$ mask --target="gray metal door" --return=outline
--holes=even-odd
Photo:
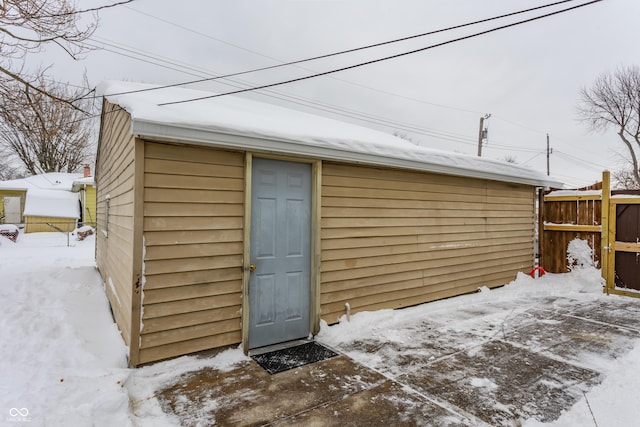
[[[249,348],[255,348],[301,338],[306,338],[310,331],[310,271],[311,165],[277,160],[254,158],[252,174],[252,205],[250,243],[250,262],[256,269],[250,273],[249,288]]]

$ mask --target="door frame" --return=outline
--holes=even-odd
[[[244,223],[243,240],[244,244],[242,278],[242,302],[241,319],[242,347],[245,354],[249,352],[250,305],[249,300],[249,281],[251,272],[249,268],[250,263],[252,206],[252,180],[253,158],[257,157],[299,163],[311,164],[311,224],[310,274],[309,329],[313,335],[318,334],[320,327],[320,256],[321,252],[320,239],[322,161],[320,160],[277,155],[261,154],[245,152],[244,213]]]

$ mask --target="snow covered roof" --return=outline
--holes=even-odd
[[[11,190],[29,190],[33,189],[58,190],[70,191],[74,181],[83,178],[83,173],[70,173],[54,172],[52,173],[48,173],[30,176],[31,177],[5,181],[0,181],[0,189]]]
[[[403,139],[376,130],[273,105],[230,96],[172,105],[158,105],[167,102],[185,100],[207,96],[213,93],[175,87],[152,90],[147,90],[158,86],[138,83],[109,81],[99,84],[98,91],[110,102],[124,108],[132,117],[132,134],[162,141],[175,141],[233,149],[244,149],[253,151],[295,155],[381,166],[387,166],[461,176],[542,186],[561,187],[562,183],[531,169],[505,162],[417,146]],[[135,94],[123,92],[146,90]]]
[[[64,218],[80,218],[79,200],[77,194],[69,191],[52,191],[44,189],[32,189],[28,190],[25,202],[24,216],[34,216]]]
[[[95,186],[95,180],[93,176],[88,176],[90,177],[84,177],[79,179],[75,179],[72,183],[72,191],[76,192],[80,190],[83,186],[87,185],[91,185]]]

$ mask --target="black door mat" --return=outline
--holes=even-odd
[[[339,355],[331,350],[314,341],[310,341],[298,346],[290,347],[262,354],[252,355],[251,358],[255,361],[270,374],[274,374],[302,366],[331,358]]]

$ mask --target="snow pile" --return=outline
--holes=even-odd
[[[589,268],[590,267],[595,267],[595,263],[593,259],[593,250],[586,241],[576,238],[569,243],[567,250],[567,258],[569,270]]]

